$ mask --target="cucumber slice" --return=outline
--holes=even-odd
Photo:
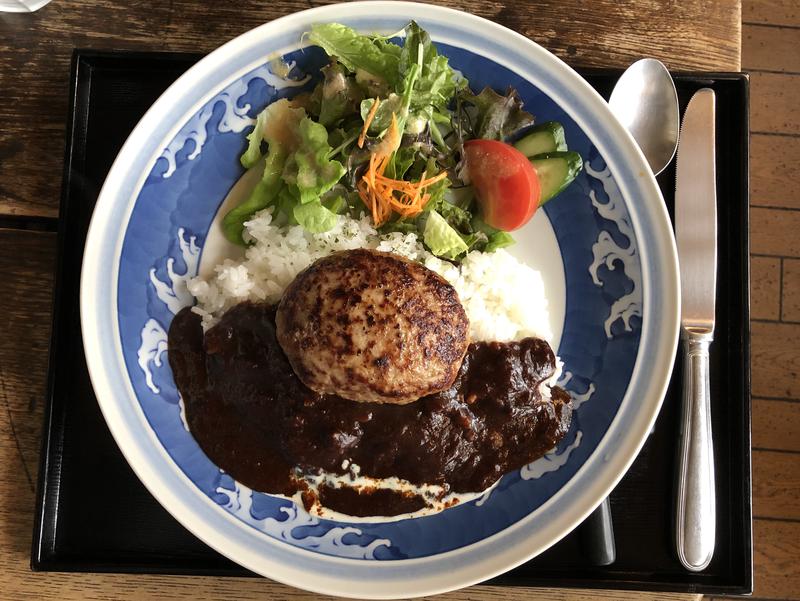
[[[514,144],[515,148],[530,158],[540,154],[554,152],[567,151],[568,149],[565,139],[564,129],[560,123],[553,121],[549,121],[532,128],[529,133]]]
[[[529,160],[537,173],[541,188],[540,206],[544,204],[559,193],[570,184],[581,171],[584,162],[578,153],[571,151],[565,152],[554,152],[537,155]]]

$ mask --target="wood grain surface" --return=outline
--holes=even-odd
[[[788,401],[754,398],[752,408],[752,447],[761,450],[767,450],[790,451],[800,453],[800,403]]]
[[[0,214],[57,216],[65,117],[68,103],[69,61],[73,47],[205,52],[262,23],[306,8],[329,3],[309,0],[210,2],[191,0],[124,2],[117,0],[55,0],[34,14],[4,14],[0,20],[0,144]],[[643,56],[653,56],[680,70],[739,70],[740,61],[739,1],[597,0],[590,2],[551,0],[528,2],[516,0],[454,0],[434,2],[477,14],[525,34],[576,66],[624,66]]]
[[[781,297],[781,320],[788,322],[800,322],[800,260],[785,258],[783,262],[781,276],[783,284],[783,289]]]
[[[800,186],[795,185],[800,179],[800,137],[759,134],[751,134],[751,157],[772,157],[771,160],[751,161],[751,206],[800,209]]]
[[[800,112],[796,111],[797,101],[792,84],[797,76],[791,73],[754,71],[751,74],[751,131],[762,133],[795,135],[800,134]]]
[[[787,26],[800,26],[800,7],[796,0],[747,0],[743,3],[742,10],[742,22],[749,24],[755,23],[773,26],[789,25]]]
[[[754,524],[754,537],[756,541],[754,555],[756,581],[754,597],[758,599],[771,599],[793,601],[800,599],[800,571],[797,567],[797,560],[800,555],[800,523],[780,520],[755,519]]]
[[[765,518],[795,520],[800,521],[800,504],[796,502],[800,495],[800,454],[793,452],[762,450],[758,449],[753,454],[753,494],[754,514],[756,518]]]
[[[751,258],[751,318],[758,319],[776,320],[780,318],[780,310],[781,258],[760,256]]]
[[[754,217],[754,319],[754,370],[765,371],[754,380],[754,439],[756,472],[756,530],[757,596],[797,599],[800,583],[796,566],[800,525],[779,520],[796,517],[797,476],[795,455],[788,462],[786,451],[797,452],[800,392],[795,378],[800,362],[796,346],[800,317],[800,250],[796,243],[800,146],[792,92],[798,58],[795,52],[800,13],[795,0],[748,1],[741,12],[738,1],[610,0],[543,0],[538,2],[454,0],[438,3],[473,12],[521,32],[576,66],[624,66],[641,56],[656,56],[676,70],[739,70],[742,14],[747,32],[745,48],[752,57],[751,68],[763,70],[753,80],[753,131],[764,132],[753,136],[753,193]],[[14,216],[57,217],[71,52],[74,47],[205,52],[263,22],[326,2],[299,0],[216,2],[181,0],[128,3],[117,0],[56,0],[35,14],[0,14],[0,221],[9,224]],[[217,599],[234,595],[241,599],[320,599],[267,580],[178,577],[31,573],[28,567],[47,360],[55,235],[51,233],[0,229],[0,271],[3,275],[0,302],[0,492],[0,599]],[[437,598],[446,600],[545,599],[556,601],[698,599],[697,595],[516,589],[476,587]]]
[[[800,338],[800,324],[761,321],[751,323],[752,343],[752,393],[754,397],[780,398],[789,400],[800,399],[800,352],[798,352],[798,342]]]
[[[750,212],[751,222],[751,253],[759,255],[767,255],[789,257],[800,257],[800,236],[796,235],[800,227],[800,211],[792,210],[779,210],[778,208],[752,207]]]
[[[800,570],[796,561],[800,554],[800,383],[800,265],[797,229],[800,225],[800,192],[795,183],[800,172],[800,122],[797,117],[797,98],[800,93],[800,4],[795,0],[744,0],[742,68],[751,72],[751,310],[753,400],[752,417],[755,588],[754,599],[800,600]]]
[[[800,71],[800,28],[790,27],[777,27],[766,25],[749,24],[743,27],[742,36],[742,54],[747,57],[748,69],[754,69],[786,73]]]

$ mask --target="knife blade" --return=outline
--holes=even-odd
[[[716,290],[717,240],[715,145],[715,92],[705,87],[694,94],[687,107],[681,128],[677,159],[675,206],[675,225],[681,287],[681,324],[684,359],[683,364],[681,436],[676,505],[676,543],[678,558],[687,570],[703,571],[713,558],[716,525],[713,444],[710,415],[709,372],[709,347],[713,339]]]

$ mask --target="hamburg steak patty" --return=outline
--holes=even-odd
[[[356,401],[404,404],[445,389],[452,385],[468,346],[469,321],[454,288],[437,274],[421,265],[394,254],[364,249],[339,252],[319,260],[298,275],[286,290],[277,309],[276,322],[277,337],[296,374],[306,386],[319,393],[334,394]]]

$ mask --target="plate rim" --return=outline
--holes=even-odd
[[[453,9],[425,4],[381,0],[330,5],[298,12],[264,24],[229,41],[201,60],[169,87],[143,117],[121,149],[100,192],[87,237],[81,275],[81,319],[87,364],[100,408],[117,443],[134,472],[153,495],[174,517],[204,542],[245,567],[279,581],[320,593],[376,598],[434,594],[466,586],[493,577],[531,558],[561,539],[586,517],[619,481],[634,460],[658,414],[677,351],[679,288],[674,240],[669,227],[669,235],[653,242],[655,255],[669,259],[661,275],[667,281],[665,309],[661,315],[644,314],[641,342],[630,381],[640,371],[645,339],[645,323],[660,318],[662,333],[670,334],[657,344],[658,355],[667,361],[668,367],[661,366],[659,384],[649,386],[659,399],[648,412],[640,411],[634,422],[641,437],[625,437],[615,451],[616,457],[604,463],[603,472],[617,472],[600,483],[594,483],[593,494],[586,495],[571,518],[560,517],[557,521],[570,523],[555,529],[552,524],[544,530],[560,530],[557,535],[530,547],[519,541],[475,565],[443,575],[418,576],[413,568],[464,555],[508,537],[508,530],[519,530],[533,517],[531,513],[508,528],[474,544],[434,556],[407,560],[386,560],[364,563],[372,571],[397,571],[394,577],[362,581],[335,575],[314,573],[312,583],[304,560],[313,555],[317,563],[351,568],[357,565],[353,560],[317,554],[240,530],[240,537],[254,541],[237,541],[227,538],[196,509],[189,510],[187,503],[167,482],[155,461],[166,462],[171,471],[202,505],[213,504],[173,462],[147,423],[137,402],[132,409],[148,437],[147,443],[134,439],[130,416],[123,415],[122,401],[116,400],[104,357],[99,324],[101,315],[111,318],[112,330],[118,347],[119,333],[116,317],[116,280],[111,284],[113,302],[104,307],[95,305],[103,246],[108,247],[106,231],[114,204],[124,201],[118,190],[127,162],[167,104],[183,94],[181,90],[248,44],[259,44],[286,23],[345,19],[368,6],[373,14],[409,15],[424,19],[424,13],[459,19],[511,39],[524,46],[565,77],[594,103],[600,111],[611,115],[601,97],[574,71],[535,42],[489,20]],[[612,117],[609,125],[613,139],[622,142],[623,150],[641,168],[644,190],[661,202],[650,211],[661,227],[670,224],[661,194],[640,152],[626,130]],[[618,411],[594,453],[572,478],[579,481],[614,432],[630,396],[630,384]],[[249,548],[252,542],[267,549],[279,548],[281,553],[291,555],[291,561],[275,562]],[[117,266],[126,227],[121,228],[112,255]],[[643,293],[653,289],[650,272],[642,269]],[[123,225],[127,225],[137,194],[128,199]],[[534,513],[543,512],[554,503],[560,490]],[[643,266],[651,248],[639,243]],[[640,231],[635,212],[630,211],[635,233]],[[130,397],[135,398],[129,382],[122,383]],[[146,171],[134,189],[140,190]],[[225,511],[228,520],[239,521]]]

